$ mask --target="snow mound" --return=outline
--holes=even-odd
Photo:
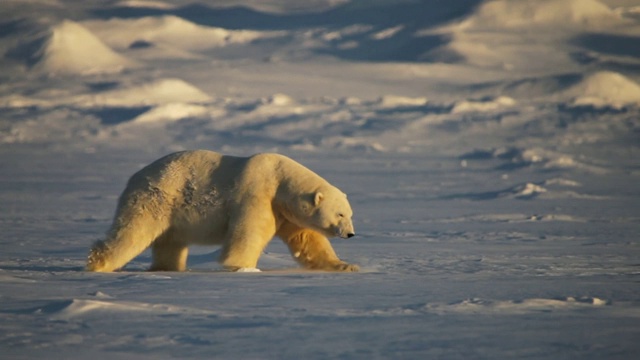
[[[36,61],[35,67],[51,74],[88,74],[121,72],[123,69],[137,66],[134,62],[115,52],[91,32],[78,23],[69,20],[65,20],[59,24],[53,27],[50,32],[41,40],[42,45],[35,55]]]
[[[454,105],[450,113],[455,114],[469,112],[485,112],[494,111],[502,108],[511,106],[515,105],[516,101],[509,97],[505,96],[501,96],[494,99],[476,101],[470,100],[461,101],[454,104]]]
[[[268,104],[276,106],[286,106],[295,104],[295,100],[286,94],[278,93],[270,96],[262,101],[264,104]]]
[[[208,114],[209,110],[205,107],[200,105],[187,104],[183,103],[168,103],[170,104],[160,105],[136,117],[131,123],[140,124],[161,123],[170,122],[186,118],[199,117]]]
[[[47,100],[43,99],[39,99],[31,97],[18,94],[12,94],[5,97],[0,98],[0,106],[8,108],[16,108],[39,107],[52,107],[58,104],[56,101]]]
[[[618,73],[609,71],[600,71],[585,77],[585,78],[565,91],[564,95],[573,98],[573,106],[579,106],[608,107],[619,108],[633,104],[640,104],[640,85],[633,81]]]
[[[288,95],[280,93],[276,93],[247,104],[246,105],[252,109],[245,114],[240,115],[240,122],[232,121],[234,126],[260,123],[264,124],[269,122],[272,117],[284,117],[300,115],[304,114],[308,110],[303,106],[299,105],[296,100]]]
[[[375,40],[383,40],[391,38],[404,29],[406,27],[403,25],[399,25],[394,27],[393,27],[382,30],[371,35],[370,37]]]
[[[531,183],[524,183],[526,184],[516,186],[508,191],[501,194],[501,195],[514,198],[521,199],[526,199],[535,197],[543,193],[547,193],[547,189],[539,185]]]
[[[569,187],[578,187],[582,184],[578,182],[573,180],[561,178],[551,178],[553,179],[549,179],[544,182],[545,185],[553,185]]]
[[[424,60],[447,63],[465,63],[478,66],[491,66],[502,63],[505,59],[505,55],[488,44],[482,42],[470,37],[463,33],[450,34],[450,38],[448,42],[425,53],[422,57]]]
[[[169,79],[162,79],[145,84],[121,89],[116,89],[103,92],[89,96],[85,96],[79,99],[78,103],[83,106],[89,107],[98,106],[142,106],[157,105],[180,102],[183,103],[200,103],[210,101],[212,98],[194,86],[182,80],[171,78]]]
[[[536,183],[528,182],[513,186],[504,190],[474,193],[467,193],[450,195],[443,197],[447,199],[465,199],[481,201],[501,199],[531,200],[536,199],[548,200],[569,199],[579,199],[602,200],[608,199],[608,197],[588,194],[579,193],[574,191],[568,191],[562,188],[580,186],[579,183],[568,180],[560,179],[551,179],[553,180]],[[573,221],[573,218],[569,219],[563,215],[535,215],[526,217],[526,221],[541,221],[545,220],[562,221]],[[500,219],[512,221],[512,219]]]
[[[124,0],[116,3],[115,6],[122,7],[141,8],[145,8],[162,10],[166,10],[175,9],[176,6],[168,3],[159,1],[135,0]]]
[[[620,20],[620,16],[606,5],[596,0],[522,0],[516,1],[504,0],[486,1],[477,8],[476,12],[469,17],[460,24],[462,28],[509,28],[553,26],[563,28],[576,26],[581,27],[599,26],[613,23]]]
[[[597,174],[605,174],[608,170],[599,166],[586,163],[584,161],[576,160],[573,156],[558,152],[538,147],[528,148],[506,147],[502,147],[495,149],[481,150],[475,150],[469,153],[464,154],[460,157],[462,161],[475,160],[481,160],[498,159],[506,162],[499,167],[506,170],[535,165],[547,169],[575,169]]]
[[[535,198],[546,199],[579,199],[602,200],[607,199],[607,197],[587,194],[578,193],[573,191],[567,191],[543,187],[542,185],[563,187],[568,186],[576,186],[574,185],[560,184],[552,182],[545,182],[541,184],[529,183],[518,185],[508,190],[498,193],[496,197],[501,197],[519,199],[531,199]],[[542,215],[544,216],[535,215],[529,219],[532,220],[538,221],[547,220],[557,220],[560,218],[555,215]]]
[[[68,319],[82,316],[88,313],[97,312],[121,312],[126,311],[130,312],[149,311],[151,310],[151,304],[135,303],[119,303],[106,301],[96,300],[72,299],[72,300],[50,305],[44,308],[44,311],[51,314],[53,318],[60,319]]]
[[[381,107],[386,108],[405,107],[425,106],[429,100],[425,97],[409,97],[394,95],[386,95],[378,98],[377,104]]]
[[[116,49],[125,49],[132,48],[139,44],[154,45],[190,51],[195,51],[221,47],[233,44],[245,44],[261,38],[275,36],[278,32],[263,32],[247,30],[230,30],[199,25],[175,16],[163,16],[153,17],[149,16],[137,19],[121,19],[117,18],[106,20],[100,20],[88,21],[83,23],[108,44]]]
[[[167,313],[195,313],[208,314],[209,312],[204,310],[187,308],[164,304],[155,304],[139,302],[124,301],[77,299],[51,303],[38,311],[49,315],[52,319],[60,319],[67,320],[88,315],[94,313],[100,314],[109,313],[109,314],[134,312],[139,313],[150,313],[154,312]]]
[[[586,219],[570,215],[562,214],[548,214],[536,215],[516,213],[507,213],[505,214],[501,213],[499,214],[484,214],[450,218],[436,220],[433,222],[446,223],[461,223],[471,221],[475,222],[496,223],[518,223],[541,222],[574,222],[585,223],[589,221]]]

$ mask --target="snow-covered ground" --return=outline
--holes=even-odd
[[[477,0],[417,1],[319,0],[131,1],[3,0],[0,11],[0,359],[206,358],[227,359],[502,359],[636,359],[640,351],[640,7],[637,0]],[[187,273],[145,273],[151,259],[146,252],[118,273],[96,274],[82,271],[89,246],[107,230],[119,195],[130,175],[151,161],[174,150],[204,148],[241,156],[269,150],[292,156],[350,194],[358,237],[332,241],[341,258],[362,265],[361,273],[306,272],[296,268],[284,245],[275,239],[260,260],[261,273],[224,273],[215,261],[216,248],[193,248]]]

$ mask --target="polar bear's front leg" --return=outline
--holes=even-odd
[[[278,234],[287,245],[292,255],[297,262],[306,268],[314,270],[353,272],[359,271],[359,266],[354,264],[347,263],[339,259],[329,241],[324,235],[312,230],[299,228],[294,225],[289,223],[284,225],[279,229]]]
[[[257,269],[257,263],[262,252],[271,238],[266,238],[258,236],[245,235],[235,238],[231,238],[223,244],[221,252],[220,262],[227,270],[234,271],[238,271],[242,269]]]
[[[232,271],[237,271],[241,269],[253,269],[257,268],[258,260],[264,249],[275,234],[276,221],[269,203],[262,204],[258,203],[247,204],[232,215],[229,224],[229,231],[223,244],[221,254],[220,261],[225,268]]]

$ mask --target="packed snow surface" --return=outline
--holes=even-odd
[[[415,1],[315,0],[311,1],[195,0],[82,2],[64,0],[8,1],[0,6],[0,358],[15,359],[191,359],[514,359],[635,359],[640,352],[640,186],[640,14],[636,0],[483,0]],[[280,152],[304,164],[349,194],[357,237],[332,242],[341,258],[361,266],[361,273],[328,273],[301,270],[278,238],[266,248],[257,268],[227,273],[217,264],[217,247],[191,248],[187,273],[147,273],[151,253],[145,252],[117,273],[97,274],[83,271],[88,249],[109,227],[119,195],[132,173],[165,154],[185,149],[207,149],[244,156],[259,152]]]

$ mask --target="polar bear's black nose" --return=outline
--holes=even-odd
[[[353,237],[354,236],[356,235],[353,233],[348,233],[347,236],[349,238]]]

